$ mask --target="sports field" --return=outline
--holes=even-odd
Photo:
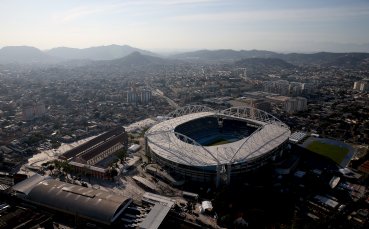
[[[317,141],[313,141],[312,143],[307,146],[307,150],[308,149],[311,151],[327,157],[339,164],[344,160],[346,156],[349,152],[349,149],[344,147],[336,146],[338,145],[329,144]]]

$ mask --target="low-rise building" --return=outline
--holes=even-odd
[[[81,172],[88,173],[93,176],[101,178],[106,178],[108,170],[97,165],[100,162],[106,158],[119,151],[126,151],[128,146],[128,137],[127,133],[123,127],[118,127],[94,138],[89,141],[70,150],[61,155],[58,159],[65,160],[73,167],[76,172]]]

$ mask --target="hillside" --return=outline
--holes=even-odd
[[[29,64],[34,63],[50,63],[56,61],[56,59],[49,56],[40,50],[36,48],[27,46],[8,46],[1,49],[0,50],[0,63],[6,64],[9,63],[25,63]]]
[[[155,56],[157,54],[144,50],[143,50],[126,45],[121,46],[119,45],[109,45],[107,46],[101,46],[82,49],[71,48],[65,47],[54,48],[45,52],[51,56],[62,58],[67,60],[78,59],[101,60],[109,60],[118,59],[126,56],[132,53],[137,52],[147,55]]]
[[[166,62],[164,59],[157,57],[146,55],[144,55],[139,52],[134,52],[122,58],[117,59],[109,61],[104,62],[116,65],[131,67],[141,67],[150,65],[165,64]]]
[[[283,60],[293,65],[301,66],[308,65],[312,66],[337,67],[355,67],[365,65],[368,61],[369,53],[340,53],[320,52],[311,54],[297,53],[293,53],[285,54],[267,51],[259,50],[245,50],[237,51],[229,49],[224,50],[201,50],[193,52],[189,52],[178,54],[171,56],[171,58],[178,59],[193,61],[214,62],[230,62],[237,61],[242,59],[257,58],[271,58]]]
[[[235,62],[235,66],[237,67],[241,67],[246,68],[249,70],[267,69],[271,70],[284,69],[292,69],[297,67],[283,60],[275,58],[247,58]]]
[[[201,50],[192,52],[188,52],[174,55],[169,57],[171,58],[178,59],[204,61],[225,61],[227,62],[239,60],[245,58],[268,58],[273,57],[278,54],[276,53],[267,51],[257,50],[253,50],[247,51],[245,50],[237,51],[229,49],[224,49],[220,50]]]

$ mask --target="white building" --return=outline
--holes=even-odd
[[[301,94],[303,89],[303,84],[298,82],[291,82],[291,84],[286,80],[279,80],[275,81],[265,81],[263,84],[264,90],[268,92],[274,93],[278,93],[278,94],[287,96],[291,94],[296,96]]]
[[[354,86],[353,88],[354,90],[365,91],[369,91],[369,80],[361,80],[363,81],[358,81],[354,82]]]
[[[147,104],[151,102],[152,98],[152,94],[151,90],[145,89],[141,91],[142,90],[138,90],[138,91],[134,88],[129,91],[127,91],[127,103],[134,104],[140,103],[143,104]]]
[[[138,99],[138,95],[137,95],[136,91],[132,90],[130,91],[128,91],[127,94],[127,103],[137,103]]]
[[[141,91],[141,102],[142,104],[146,104],[151,102],[152,94],[151,90],[145,90]]]

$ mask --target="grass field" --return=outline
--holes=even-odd
[[[325,156],[331,159],[337,163],[340,164],[348,153],[349,153],[349,149],[330,144],[324,143],[318,141],[314,141],[307,147],[309,150],[321,155]]]

